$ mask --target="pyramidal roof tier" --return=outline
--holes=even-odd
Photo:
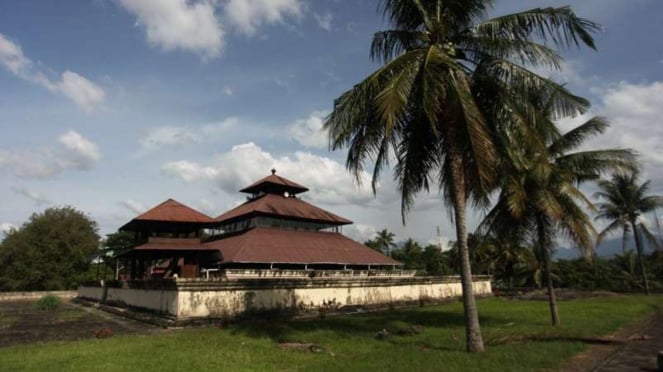
[[[309,189],[299,184],[280,176],[276,176],[276,170],[272,168],[270,175],[240,190],[240,192],[255,194],[261,193],[272,194],[282,194],[286,192],[290,195],[296,195],[296,194],[308,191]]]
[[[130,230],[134,227],[142,222],[188,223],[199,223],[201,224],[214,222],[214,219],[173,199],[169,199],[136,217],[126,224],[121,227],[120,230]]]
[[[218,249],[221,253],[221,258],[224,263],[260,263],[264,264],[277,263],[373,265],[385,265],[402,266],[403,264],[381,253],[352,240],[338,233],[314,231],[297,231],[272,228],[262,228],[256,227],[238,234],[232,234],[218,240],[203,244],[208,247]]]
[[[297,198],[274,194],[267,194],[247,202],[217,217],[215,220],[220,223],[230,222],[259,215],[324,223],[332,225],[340,225],[351,224],[352,221],[317,207],[307,202]]]

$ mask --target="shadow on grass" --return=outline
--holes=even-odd
[[[385,329],[391,332],[414,325],[422,326],[426,329],[430,328],[445,329],[456,337],[464,338],[464,317],[462,312],[438,309],[433,310],[429,309],[403,309],[380,312],[338,315],[321,319],[302,319],[296,320],[273,316],[267,317],[254,316],[235,323],[230,328],[232,333],[246,335],[252,337],[268,337],[277,342],[298,341],[293,339],[296,333],[320,330],[329,331],[341,337],[365,337],[374,338],[378,332]],[[424,343],[416,345],[423,349],[448,350],[456,350],[452,348],[444,348]],[[398,336],[384,340],[393,344],[400,344],[404,338]],[[482,320],[491,323],[498,320],[482,316]]]
[[[585,337],[577,336],[579,337],[552,335],[510,335],[486,341],[486,345],[490,346],[525,343],[538,342],[579,342],[591,345],[624,345],[627,341],[618,339],[601,337]]]

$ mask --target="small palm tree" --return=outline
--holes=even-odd
[[[599,150],[568,153],[582,144],[588,137],[602,133],[608,126],[601,118],[596,117],[563,135],[554,136],[550,139],[546,152],[531,151],[527,147],[523,151],[515,154],[519,159],[509,171],[502,175],[501,190],[497,203],[484,219],[480,228],[498,235],[506,235],[514,237],[515,241],[530,242],[534,248],[534,254],[539,262],[543,280],[547,287],[552,324],[557,326],[560,322],[551,270],[551,255],[554,249],[556,236],[560,233],[575,244],[585,255],[591,255],[593,247],[593,238],[596,234],[590,218],[577,203],[581,203],[590,209],[594,206],[577,187],[584,182],[599,177],[602,171],[629,166],[633,161],[633,154],[627,150]],[[543,104],[543,114],[539,121],[548,116]]]
[[[385,254],[389,254],[392,249],[396,247],[395,238],[395,234],[385,229],[377,232],[377,235],[375,239],[375,243],[381,252]]]
[[[466,326],[466,346],[468,351],[483,351],[484,347],[473,289],[466,226],[467,201],[483,201],[489,185],[493,182],[499,161],[493,132],[508,130],[530,142],[537,142],[535,137],[523,135],[530,132],[521,121],[529,93],[542,90],[559,92],[553,105],[556,113],[570,114],[586,109],[588,102],[572,95],[561,86],[530,71],[527,66],[544,66],[559,68],[561,59],[556,49],[583,44],[594,47],[591,33],[599,28],[594,22],[577,17],[569,7],[534,9],[483,21],[492,0],[381,0],[380,7],[393,29],[376,33],[371,47],[371,57],[383,63],[382,67],[336,99],[333,110],[325,122],[333,149],[348,147],[347,166],[359,179],[367,160],[373,161],[373,190],[381,173],[393,156],[396,160],[394,175],[400,191],[403,219],[418,192],[438,188],[452,208],[461,259],[461,277]]]
[[[601,190],[594,194],[596,198],[606,200],[596,205],[599,212],[596,219],[610,221],[609,225],[598,236],[602,238],[617,229],[622,228],[625,236],[628,227],[633,234],[635,242],[639,268],[645,292],[648,296],[650,292],[649,284],[643,260],[643,254],[642,235],[653,245],[658,247],[659,243],[646,226],[639,219],[643,214],[651,212],[663,206],[663,197],[654,195],[647,195],[650,184],[649,180],[638,186],[638,172],[634,171],[629,173],[620,172],[613,174],[610,180],[602,180],[597,183]]]

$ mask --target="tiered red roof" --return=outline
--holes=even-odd
[[[315,230],[325,227],[333,227],[352,223],[352,221],[317,207],[294,196],[309,189],[278,175],[272,169],[272,174],[240,191],[253,194],[253,198],[245,203],[213,219],[174,200],[170,199],[135,218],[120,229],[128,230],[141,224],[158,222],[162,224],[189,224],[188,227],[211,227],[218,226],[225,230],[230,224],[260,216],[266,216],[278,219],[314,222],[318,225],[300,229],[292,229],[273,227],[252,227],[246,230],[227,233],[216,240],[201,244],[199,239],[163,238],[151,238],[147,243],[135,248],[135,251],[169,252],[180,251],[206,251],[213,250],[221,253],[221,263],[298,264],[381,265],[388,266],[403,265],[397,261],[350,239],[336,232],[326,232]]]

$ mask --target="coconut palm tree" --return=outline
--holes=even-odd
[[[595,198],[606,200],[597,204],[599,212],[596,219],[610,221],[609,225],[599,234],[601,238],[621,227],[625,236],[627,231],[626,226],[633,232],[636,248],[637,257],[645,293],[649,296],[650,290],[643,259],[642,235],[657,248],[660,244],[646,226],[639,219],[643,214],[651,212],[658,208],[663,207],[663,197],[655,195],[647,195],[650,183],[649,179],[638,186],[638,172],[634,171],[629,173],[620,172],[613,174],[610,180],[602,180],[597,183],[601,190],[595,193]]]
[[[632,152],[628,150],[595,150],[568,153],[583,143],[587,138],[602,133],[608,126],[601,118],[596,117],[566,133],[549,139],[547,151],[541,152],[536,149],[522,148],[518,161],[514,161],[501,179],[501,191],[496,205],[487,215],[482,223],[481,228],[499,235],[509,235],[514,237],[516,241],[528,241],[533,245],[536,258],[541,264],[543,278],[547,287],[552,324],[557,326],[560,322],[551,272],[551,255],[554,249],[556,236],[560,233],[575,244],[586,256],[590,256],[593,248],[593,239],[596,234],[590,218],[578,203],[584,204],[588,208],[592,209],[593,205],[577,187],[584,182],[599,178],[601,172],[620,167],[629,167],[634,160]],[[545,104],[542,112],[546,113]]]
[[[389,254],[392,249],[396,247],[395,238],[395,234],[385,229],[382,230],[377,232],[377,236],[374,240],[376,245],[383,254]]]
[[[493,135],[495,131],[511,131],[511,137],[519,137],[525,142],[537,142],[523,117],[536,111],[528,107],[526,98],[529,93],[543,90],[560,92],[555,97],[554,112],[565,115],[586,109],[588,102],[568,93],[565,88],[530,71],[526,66],[560,67],[561,58],[557,49],[584,44],[594,49],[591,33],[598,28],[596,23],[577,17],[569,7],[536,9],[483,21],[493,1],[487,0],[382,0],[379,8],[394,29],[375,33],[371,48],[371,57],[383,65],[337,99],[324,127],[329,130],[331,149],[348,148],[346,165],[360,180],[366,160],[373,163],[373,186],[374,192],[381,172],[395,158],[394,176],[400,192],[403,220],[419,191],[428,191],[431,186],[440,188],[448,205],[452,206],[457,238],[461,253],[461,276],[466,328],[467,351],[480,351],[484,349],[472,286],[472,277],[467,244],[466,209],[468,201],[484,201],[485,192],[493,181],[498,163],[498,148]]]

